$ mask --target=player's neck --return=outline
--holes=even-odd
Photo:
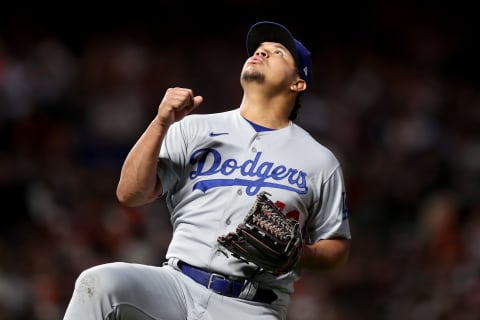
[[[283,116],[279,116],[277,111],[273,110],[275,108],[262,107],[247,105],[242,105],[240,108],[240,112],[243,117],[249,121],[261,126],[272,129],[280,129],[288,126],[290,122],[289,119]]]
[[[288,126],[290,122],[288,117],[290,113],[291,109],[285,102],[278,99],[265,99],[263,98],[253,99],[244,95],[240,108],[241,115],[246,119],[261,126],[273,129],[280,129]]]

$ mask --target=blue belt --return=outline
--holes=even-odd
[[[229,279],[223,275],[211,272],[208,272],[202,269],[192,266],[181,261],[178,261],[178,266],[183,273],[198,283],[222,295],[233,297],[238,297],[242,291],[245,283],[245,281],[238,281]],[[270,303],[276,299],[277,297],[273,290],[258,288],[254,297],[250,300],[265,303]]]

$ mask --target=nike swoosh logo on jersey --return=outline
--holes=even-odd
[[[220,136],[222,135],[226,135],[230,133],[226,132],[217,132],[219,133],[215,132],[210,132],[209,136],[212,137]]]

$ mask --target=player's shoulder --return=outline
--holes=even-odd
[[[313,138],[312,134],[302,127],[297,124],[293,123],[293,127],[295,134],[295,139],[299,139],[302,143],[307,144],[315,150],[328,153],[331,152],[329,148],[314,137]]]
[[[230,110],[228,111],[213,113],[193,113],[186,116],[181,120],[173,124],[172,129],[174,131],[178,131],[187,136],[189,136],[195,139],[208,135],[213,130],[221,132],[234,127],[235,119],[234,121],[235,110]]]
[[[322,159],[329,162],[334,163],[338,163],[337,157],[333,151],[327,146],[312,135],[312,134],[302,127],[296,124],[293,124],[293,127],[296,133],[298,141],[302,143],[302,148],[314,159]]]
[[[184,122],[191,123],[198,123],[207,122],[211,123],[213,121],[224,121],[232,117],[236,114],[237,110],[238,109],[234,109],[232,110],[224,111],[220,112],[206,113],[198,113],[190,114],[184,117],[182,121]]]

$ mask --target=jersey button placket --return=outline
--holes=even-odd
[[[258,150],[256,146],[255,145],[255,141],[258,141],[260,139],[260,135],[258,133],[256,134],[252,137],[251,144],[251,152],[256,153],[258,152]]]

